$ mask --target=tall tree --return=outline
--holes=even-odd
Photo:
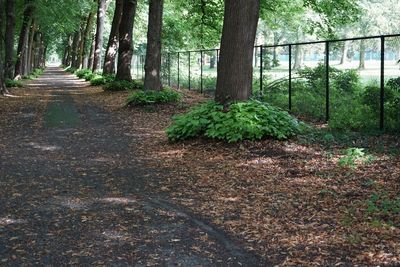
[[[147,38],[147,47],[145,65],[145,77],[144,86],[145,90],[161,90],[162,88],[161,80],[160,76],[161,66],[161,37],[162,27],[163,5],[163,0],[150,0],[149,5],[149,20]]]
[[[252,64],[252,59],[255,39],[260,8],[260,0],[225,0],[225,7],[223,29],[221,45],[220,61],[218,67],[218,73],[215,100],[220,103],[226,106],[234,101],[241,100],[248,100],[252,91],[252,77],[253,73]]]
[[[123,6],[123,1],[121,0],[116,0],[115,8],[114,13],[110,34],[107,46],[105,57],[103,69],[103,74],[114,74],[115,72],[115,63],[119,42],[118,44],[119,34],[119,26],[121,21]]]
[[[25,0],[24,9],[23,22],[22,20],[21,30],[19,36],[18,46],[17,51],[17,56],[15,66],[15,70],[14,75],[15,79],[20,79],[22,76],[26,67],[26,63],[27,51],[29,32],[31,20],[33,13],[34,8],[31,0]]]
[[[81,43],[80,52],[80,66],[83,68],[87,67],[84,62],[85,62],[85,58],[87,57],[88,52],[88,46],[90,33],[92,29],[95,12],[90,12],[87,18],[86,25],[83,35],[83,39]]]
[[[96,29],[95,44],[94,56],[93,63],[93,72],[97,71],[100,69],[101,63],[101,55],[103,44],[104,27],[105,21],[105,17],[109,1],[105,0],[98,0],[97,19]]]
[[[15,1],[13,0],[6,0],[6,20],[5,43],[5,77],[10,79],[14,78],[13,73],[14,72],[13,65],[14,44],[15,24]]]
[[[0,94],[4,95],[4,94],[8,93],[5,84],[4,68],[3,55],[2,53],[3,49],[3,40],[2,42],[3,36],[3,26],[4,22],[3,21],[5,16],[2,14],[4,9],[3,10],[4,4],[4,0],[0,0],[0,8],[1,6],[0,13]]]
[[[118,80],[125,80],[130,81],[132,80],[131,71],[131,64],[133,52],[132,40],[133,28],[133,24],[136,12],[137,0],[123,0],[123,10],[122,17],[125,19],[121,20],[119,31],[119,41],[118,62],[118,66],[116,78]]]

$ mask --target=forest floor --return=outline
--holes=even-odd
[[[184,112],[191,106],[208,99],[194,92],[186,92],[183,101],[177,104],[142,107],[125,107],[127,92],[107,93],[55,68],[49,68],[40,78],[12,91],[15,97],[0,98],[0,265],[91,265],[138,266],[398,266],[400,262],[400,137],[388,135],[367,135],[314,131],[283,142],[268,140],[231,144],[203,139],[196,139],[178,143],[169,143],[163,130],[171,123],[171,116]],[[348,148],[364,148],[365,150],[348,150]]]

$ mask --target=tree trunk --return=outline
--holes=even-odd
[[[216,64],[216,55],[214,54],[210,56],[210,67],[209,65],[210,69],[214,69]]]
[[[14,41],[15,27],[15,7],[14,0],[7,0],[6,3],[6,20],[5,43],[5,77],[10,79],[14,78],[13,74],[14,70],[13,65]]]
[[[76,31],[74,34],[72,45],[71,53],[72,57],[72,62],[71,66],[74,68],[78,68],[78,58],[79,40],[79,35],[80,35],[79,31]]]
[[[95,46],[93,64],[93,72],[95,72],[99,70],[101,66],[101,55],[103,44],[104,27],[106,11],[107,9],[107,1],[105,0],[98,0],[97,20],[97,24],[95,40]]]
[[[341,53],[341,58],[339,66],[340,65],[344,65],[347,61],[348,56],[347,55],[348,51],[348,47],[347,42],[343,42],[341,49],[342,55]]]
[[[215,97],[216,101],[226,106],[235,101],[248,100],[252,92],[252,82],[253,74],[252,61],[254,45],[260,8],[260,0],[225,0],[225,6],[223,32],[222,34],[220,59],[218,69],[217,83]]]
[[[161,38],[162,28],[163,6],[163,0],[150,0],[149,7],[149,21],[147,37],[147,44],[145,66],[145,71],[144,90],[162,90],[161,77],[160,79],[161,63]]]
[[[300,69],[303,63],[303,57],[304,53],[303,48],[301,45],[297,45],[295,51],[295,56],[293,69],[295,70]]]
[[[119,29],[119,26],[121,21],[123,5],[123,1],[121,0],[116,0],[115,9],[110,34],[107,46],[105,57],[103,69],[103,74],[114,74],[115,72],[115,65],[116,57],[118,49]]]
[[[16,79],[20,79],[23,74],[24,70],[24,58],[26,58],[26,48],[28,40],[28,34],[30,26],[30,21],[33,14],[33,4],[32,6],[31,0],[26,0],[25,3],[24,16],[19,37],[17,52],[17,56],[15,66],[14,78]]]
[[[118,66],[116,78],[118,80],[125,80],[130,81],[132,80],[131,73],[131,64],[133,52],[132,41],[133,26],[136,10],[137,0],[123,0],[123,10],[122,17],[125,19],[121,20],[119,31],[119,39],[118,62]]]
[[[93,38],[92,43],[90,49],[88,61],[88,69],[93,69],[94,52],[95,48],[95,38]]]
[[[24,74],[25,76],[29,75],[32,71],[32,60],[34,40],[36,29],[36,23],[34,19],[33,18],[31,25],[29,33],[29,37],[27,49],[27,54],[25,68]]]
[[[8,93],[8,91],[5,85],[5,71],[4,66],[5,68],[5,62],[3,62],[3,55],[1,52],[2,52],[4,48],[3,47],[4,44],[2,40],[3,36],[3,31],[4,17],[6,17],[2,14],[3,12],[4,0],[0,0],[0,8],[1,6],[0,12],[0,94],[4,95]]]
[[[360,42],[360,56],[359,69],[363,70],[364,68],[365,70],[365,53],[366,51],[365,42],[366,41],[362,40]]]
[[[94,17],[95,13],[94,12],[90,12],[92,13],[89,13],[86,23],[86,27],[83,36],[83,42],[81,42],[82,46],[80,49],[80,66],[82,66],[82,68],[86,68],[88,66],[85,66],[84,61],[87,56],[88,46],[89,36],[93,25]]]
[[[64,65],[69,66],[70,66],[72,61],[72,35],[69,35],[68,38],[67,55],[66,60],[66,64]]]

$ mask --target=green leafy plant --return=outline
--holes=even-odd
[[[91,78],[90,83],[93,87],[94,86],[104,85],[111,82],[115,80],[115,75],[104,75],[96,74]]]
[[[63,70],[70,73],[76,73],[74,72],[78,69],[71,67],[67,67],[67,68]]]
[[[85,77],[90,74],[92,74],[92,71],[88,69],[82,69],[75,71],[75,75],[79,78],[81,79]]]
[[[137,81],[133,80],[134,81],[113,81],[104,85],[103,88],[103,90],[108,91],[115,91],[134,90],[142,90],[143,88],[143,84],[141,81]]]
[[[10,88],[15,87],[21,87],[23,86],[22,81],[19,80],[5,79],[5,83],[6,87]]]
[[[224,140],[230,142],[235,142],[243,140],[254,140],[266,137],[271,137],[281,140],[289,138],[299,132],[299,122],[287,113],[269,105],[256,100],[231,104],[228,111],[223,111],[223,106],[211,101],[192,108],[188,113],[173,117],[173,123],[166,130],[168,137],[171,141],[176,141],[198,136],[205,136],[210,138]]]
[[[366,212],[373,220],[373,222],[382,222],[387,223],[391,225],[400,226],[399,216],[400,214],[400,197],[390,197],[384,193],[373,193],[370,197],[366,202]]]
[[[358,162],[364,164],[372,162],[375,158],[373,156],[369,155],[365,152],[364,148],[349,148],[345,150],[345,155],[339,159],[339,166],[344,167],[356,168]]]
[[[153,104],[166,103],[177,102],[181,99],[182,95],[176,91],[175,91],[171,89],[167,88],[160,91],[151,90],[145,91],[141,90],[133,93],[128,97],[127,102],[128,105],[146,105]]]

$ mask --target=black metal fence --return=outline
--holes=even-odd
[[[356,128],[362,124],[379,126],[380,130],[385,128],[385,110],[389,111],[388,120],[391,129],[400,129],[400,108],[398,102],[388,103],[385,98],[385,86],[388,79],[399,77],[400,73],[398,62],[400,58],[400,34],[373,36],[332,40],[286,44],[256,46],[254,50],[253,65],[253,94],[274,105],[303,116],[317,120],[333,121],[340,124],[348,120],[349,126]],[[162,80],[165,85],[212,94],[215,90],[219,55],[220,49],[198,50],[170,52],[164,54],[162,62]],[[133,73],[136,78],[143,78],[144,55],[135,56]],[[368,120],[367,124],[359,120]],[[350,122],[352,113],[354,121]]]

